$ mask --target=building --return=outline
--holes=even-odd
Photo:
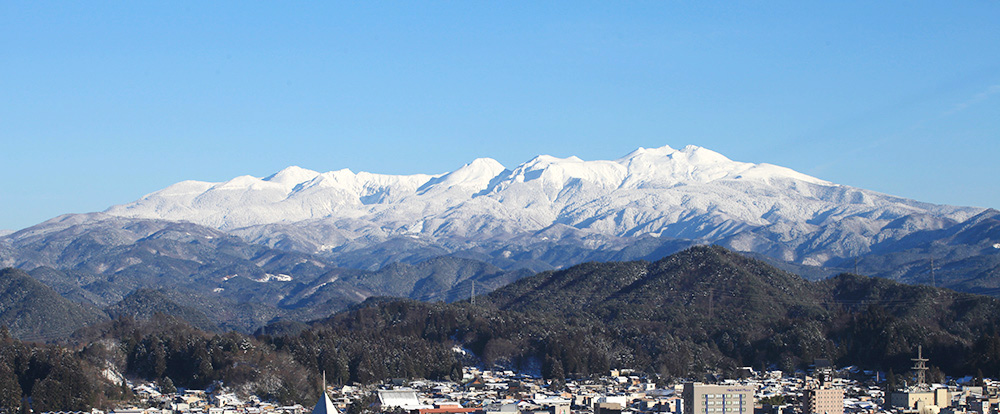
[[[422,403],[418,397],[416,391],[409,389],[395,389],[393,390],[378,390],[378,409],[382,410],[386,410],[398,407],[406,411],[426,409],[432,409],[436,407]]]
[[[698,383],[688,383],[684,385],[682,394],[684,414],[752,414],[754,407],[754,389],[748,386],[730,385],[709,385]]]
[[[807,387],[803,392],[802,409],[804,414],[844,414],[844,389],[832,388],[833,378],[833,368],[828,359],[817,359],[814,363],[814,372],[816,377],[814,380],[806,379]]]
[[[594,414],[621,414],[623,409],[622,405],[618,403],[603,402],[595,405],[594,410]]]
[[[322,392],[322,397],[317,402],[312,411],[312,414],[339,414],[339,412],[334,406],[328,395],[326,385],[325,371],[323,375]]]
[[[951,396],[949,390],[945,388],[939,388],[932,390],[923,390],[915,387],[907,390],[891,392],[890,397],[890,404],[893,408],[897,408],[905,410],[919,410],[924,406],[934,406],[940,408],[945,408],[951,406]]]
[[[926,364],[929,360],[922,356],[922,346],[918,346],[918,353],[917,358],[911,358],[915,363],[913,369],[918,382],[915,385],[902,390],[892,392],[889,397],[889,403],[891,407],[901,409],[905,412],[924,412],[926,408],[932,410],[946,408],[951,406],[951,394],[947,388],[933,388],[926,381],[926,373],[927,369]]]
[[[803,412],[806,414],[844,414],[844,389],[822,388],[817,389],[808,389],[803,391]]]

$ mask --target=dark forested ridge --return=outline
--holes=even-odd
[[[428,301],[468,299],[474,283],[476,292],[485,293],[532,273],[524,269],[509,271],[475,260],[447,256],[437,257],[415,264],[395,263],[374,271],[338,268],[318,257],[254,246],[231,237],[214,237],[207,241],[180,234],[181,230],[140,240],[132,245],[111,247],[74,238],[63,251],[47,245],[31,255],[52,260],[59,250],[66,261],[66,267],[39,266],[27,273],[65,298],[91,309],[106,308],[111,316],[122,314],[145,317],[156,311],[175,314],[175,310],[183,309],[183,317],[202,328],[216,327],[249,333],[275,320],[282,319],[303,322],[326,317],[372,296],[396,296]],[[22,338],[22,332],[13,326],[18,322],[9,320],[13,337]],[[30,339],[54,339],[53,335],[41,335]],[[23,264],[29,268],[35,262],[27,261]]]
[[[7,326],[12,335],[25,339],[40,340],[67,336],[82,326],[109,319],[106,315],[98,309],[74,302],[61,296],[52,289],[21,270],[9,268],[0,270],[0,324]]]
[[[923,286],[905,285],[883,279],[844,274],[815,283],[718,247],[696,247],[653,263],[586,264],[562,271],[535,275],[489,295],[493,305],[506,310],[516,309],[535,315],[574,320],[610,331],[605,349],[614,344],[628,350],[637,349],[634,363],[642,368],[677,374],[704,367],[704,363],[722,366],[774,364],[787,369],[820,356],[832,358],[843,364],[860,364],[880,368],[906,364],[917,344],[923,344],[933,361],[951,372],[974,372],[973,367],[985,363],[983,341],[998,330],[1000,303],[996,299]],[[991,366],[983,371],[1000,373],[1000,366]]]
[[[414,341],[462,344],[488,363],[500,362],[525,368],[540,367],[544,376],[585,375],[602,372],[611,367],[630,367],[673,377],[740,366],[774,366],[785,369],[799,368],[819,357],[831,358],[842,364],[859,364],[872,368],[904,370],[918,344],[936,365],[952,374],[972,374],[978,368],[1000,374],[997,355],[1000,301],[986,297],[847,274],[814,283],[719,247],[696,247],[656,262],[590,263],[528,277],[469,303],[442,305],[398,301],[374,303],[316,324],[307,335],[328,331],[335,334],[376,332],[379,337],[405,336]]]
[[[968,375],[980,370],[988,376],[1000,375],[1000,300],[988,297],[847,274],[814,283],[719,247],[695,247],[654,262],[589,263],[527,277],[474,301],[426,303],[406,299],[374,298],[323,320],[304,325],[285,322],[268,326],[256,335],[207,333],[173,317],[154,312],[151,319],[132,319],[130,314],[83,329],[61,347],[29,345],[5,334],[0,357],[0,382],[16,380],[24,397],[41,391],[30,384],[49,382],[45,392],[65,391],[79,382],[73,376],[49,378],[46,370],[25,370],[25,361],[34,358],[47,364],[79,364],[78,375],[91,375],[87,401],[112,401],[118,388],[96,373],[110,368],[129,377],[165,381],[184,387],[201,387],[218,380],[239,390],[285,401],[309,402],[323,369],[331,383],[371,382],[393,377],[455,378],[462,364],[479,363],[536,371],[549,378],[591,375],[621,366],[670,377],[683,377],[747,366],[792,369],[803,367],[816,358],[833,358],[838,364],[905,371],[918,344],[934,366],[951,375]],[[170,302],[153,292],[143,292],[169,308]],[[48,407],[67,409],[76,407],[68,403]]]
[[[171,298],[167,291],[142,288],[131,293],[117,303],[105,309],[108,315],[114,318],[128,317],[134,319],[149,319],[158,313],[169,315],[184,321],[196,328],[206,331],[220,331],[219,327],[213,323],[204,313],[192,307],[181,305]]]

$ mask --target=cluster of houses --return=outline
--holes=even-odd
[[[140,405],[148,408],[130,407],[114,410],[107,414],[302,414],[309,411],[300,404],[286,406],[262,400],[255,396],[241,398],[234,393],[221,388],[212,391],[187,389],[172,393],[161,393],[155,385],[146,383],[134,385],[132,389]]]
[[[984,384],[972,385],[969,378],[944,384],[925,384],[922,378],[911,386],[887,394],[879,385],[878,374],[850,368],[836,370],[819,363],[809,375],[786,375],[779,371],[756,372],[748,367],[741,370],[741,379],[728,379],[711,383],[689,382],[660,386],[648,378],[625,371],[613,371],[603,377],[568,381],[556,387],[539,378],[510,371],[492,371],[466,367],[463,382],[395,379],[376,386],[347,386],[325,387],[326,392],[312,409],[298,405],[284,406],[266,402],[254,397],[242,398],[221,388],[209,393],[199,390],[186,390],[163,395],[151,384],[134,386],[133,390],[147,408],[130,408],[115,410],[111,414],[344,414],[352,404],[362,404],[363,411],[416,414],[794,414],[999,414],[1000,383],[986,380]]]

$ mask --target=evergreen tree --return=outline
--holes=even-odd
[[[554,356],[547,356],[542,368],[543,377],[552,381],[552,385],[553,389],[561,389],[565,382],[566,377],[562,361]]]
[[[349,404],[347,410],[347,414],[367,414],[375,412],[373,408],[376,401],[375,393],[368,393],[361,398],[356,399]]]
[[[177,390],[173,382],[170,377],[163,377],[159,382],[160,392],[166,394],[171,394],[176,392]]]
[[[17,412],[20,407],[22,397],[22,390],[14,373],[7,364],[0,360],[0,413],[7,414],[12,414]]]

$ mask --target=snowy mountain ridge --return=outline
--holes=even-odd
[[[877,243],[898,239],[914,231],[941,228],[968,219],[984,209],[929,204],[832,183],[779,166],[733,161],[716,152],[692,145],[679,150],[666,147],[648,149],[640,148],[617,160],[584,161],[576,157],[563,158],[541,155],[509,170],[493,159],[480,158],[452,172],[441,174],[387,175],[341,170],[322,173],[292,166],[265,178],[243,176],[219,183],[184,181],[148,195],[134,202],[109,208],[105,213],[121,217],[186,221],[230,232],[253,242],[275,245],[282,243],[313,253],[349,245],[366,245],[404,236],[457,251],[484,241],[570,238],[598,243],[609,238],[661,237],[721,243],[741,251],[764,253],[783,260],[812,264],[867,253]]]

